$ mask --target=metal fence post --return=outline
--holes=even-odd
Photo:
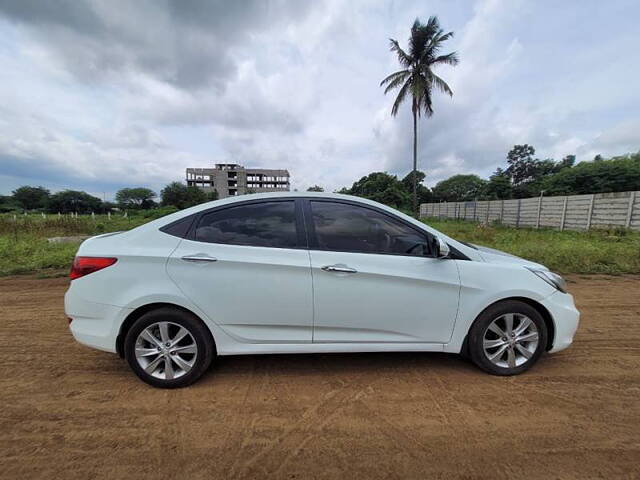
[[[595,196],[595,194],[592,194],[588,212],[586,230],[589,230],[591,225],[593,211]]]
[[[520,227],[519,226],[520,219],[521,203],[521,199],[518,199],[517,207],[516,220],[516,228]]]
[[[562,213],[560,228],[561,231],[564,230],[565,225],[566,215],[568,200],[568,196],[565,196]]]
[[[635,200],[635,196],[636,192],[634,191],[630,193],[630,195],[628,209],[625,224],[626,228],[630,228],[631,224],[632,217]]]
[[[476,221],[477,205],[477,199],[474,199],[474,204],[473,217],[473,221]]]

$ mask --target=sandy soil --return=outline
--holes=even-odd
[[[584,318],[573,347],[559,354],[545,356],[531,372],[511,379],[488,376],[456,356],[440,354],[364,354],[222,357],[200,383],[179,391],[155,390],[140,382],[117,356],[88,349],[73,342],[62,310],[67,279],[0,278],[2,356],[0,382],[0,478],[178,478],[182,479],[249,478],[592,478],[640,478],[640,277],[574,277],[571,287]]]

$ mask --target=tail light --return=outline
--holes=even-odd
[[[70,274],[70,279],[73,280],[87,275],[110,266],[117,262],[117,258],[105,257],[90,257],[76,256],[74,260]]]

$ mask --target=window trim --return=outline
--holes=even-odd
[[[184,238],[185,239],[199,243],[213,245],[228,245],[241,247],[260,248],[269,248],[293,250],[308,249],[302,214],[301,198],[296,197],[282,198],[247,200],[210,208],[194,214],[195,218]],[[255,204],[274,203],[277,202],[292,202],[294,205],[294,223],[296,231],[296,246],[292,247],[282,247],[255,245],[245,245],[230,243],[208,242],[196,239],[195,235],[197,227],[203,216],[220,211]]]
[[[435,258],[432,251],[427,255],[413,255],[402,253],[366,252],[355,250],[337,250],[325,248],[320,248],[313,220],[313,215],[311,202],[339,203],[366,209],[370,210],[389,218],[409,228],[419,234],[424,236],[431,251],[431,243],[435,238],[429,231],[420,229],[403,219],[384,210],[374,206],[344,199],[324,198],[307,198],[304,199],[304,214],[309,246],[310,250],[335,252],[346,253],[354,253],[370,255],[378,255],[399,256],[413,258]]]

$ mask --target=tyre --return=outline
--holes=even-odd
[[[162,388],[179,388],[192,384],[208,369],[215,355],[215,345],[209,330],[198,318],[188,312],[168,307],[164,307],[149,312],[141,316],[130,328],[125,338],[124,350],[127,362],[138,377],[152,386]]]
[[[509,300],[492,305],[482,312],[471,327],[468,337],[468,353],[472,361],[481,369],[491,374],[504,376],[520,374],[535,364],[544,351],[547,343],[547,329],[543,318],[535,308],[523,302]]]

